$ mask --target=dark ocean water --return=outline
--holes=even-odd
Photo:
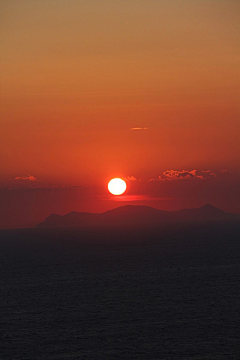
[[[87,229],[83,231],[9,230],[0,232],[0,359],[174,359],[240,359],[240,228],[239,224],[183,227],[153,230],[141,229]]]

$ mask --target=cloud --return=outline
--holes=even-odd
[[[172,200],[172,198],[168,198],[158,197],[146,195],[124,195],[120,196],[113,196],[103,199],[107,201],[127,202],[134,202],[141,201],[139,202],[149,201],[153,202],[154,201],[161,201]]]
[[[203,171],[201,172],[205,174],[209,177],[212,177],[210,176],[216,177],[217,176],[216,173],[212,172],[214,171],[208,170]]]
[[[124,179],[126,181],[135,181],[139,180],[135,177],[133,176],[129,176]]]
[[[148,127],[134,127],[129,130],[148,130]]]
[[[172,170],[168,170],[164,172],[163,173],[164,178],[161,180],[171,180],[188,179],[203,179],[203,176],[199,175],[196,174],[197,170],[189,170],[191,171],[185,170],[180,171]]]
[[[176,170],[167,170],[163,172],[162,176],[160,176],[156,179],[151,179],[148,181],[164,181],[183,180],[189,180],[193,179],[202,180],[208,179],[213,177],[217,177],[216,173],[211,170],[208,170],[198,171],[195,169],[193,170],[180,170],[182,171]]]
[[[28,175],[26,176],[21,176],[15,177],[15,180],[21,180],[33,182],[37,181],[37,178],[32,175]]]

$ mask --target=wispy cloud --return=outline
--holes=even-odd
[[[26,181],[33,182],[37,181],[37,178],[32,175],[29,175],[25,176],[21,176],[15,177],[15,180],[22,180]]]
[[[137,178],[133,176],[129,176],[123,179],[126,181],[136,181],[141,179],[137,179]]]
[[[196,169],[192,170],[180,170],[182,171],[176,170],[167,170],[163,172],[163,174],[156,179],[151,179],[148,181],[164,181],[183,180],[192,180],[190,179],[205,180],[213,177],[217,177],[216,173],[214,171],[210,170],[197,171]]]
[[[206,176],[211,177],[211,176],[216,177],[217,176],[216,173],[212,172],[214,171],[208,170],[203,171],[201,172],[204,173]]]
[[[202,175],[198,175],[196,174],[197,170],[189,170],[191,171],[185,170],[180,171],[172,170],[168,170],[164,172],[163,173],[164,179],[171,180],[188,179],[203,179],[203,177]]]
[[[164,198],[151,196],[145,195],[123,195],[119,196],[112,196],[104,199],[108,201],[125,202],[136,202],[141,201],[139,202],[149,201],[153,202],[154,201],[161,201],[172,200],[172,198]]]
[[[129,130],[148,130],[148,127],[134,127]]]

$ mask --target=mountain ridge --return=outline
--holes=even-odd
[[[37,225],[37,228],[65,228],[90,226],[115,225],[154,226],[168,223],[191,222],[208,222],[229,221],[240,220],[240,215],[225,212],[222,210],[215,207],[210,204],[207,204],[201,207],[189,209],[183,209],[175,211],[167,211],[158,209],[148,206],[143,206],[127,205],[118,207],[111,210],[108,210],[102,213],[93,213],[72,211],[64,215],[60,215],[52,213],[41,223]]]

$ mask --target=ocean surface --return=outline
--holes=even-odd
[[[40,229],[0,230],[0,359],[22,360],[53,359],[206,359],[240,359],[240,224],[215,224],[210,225],[173,226],[168,228],[150,229],[115,228],[109,229],[98,228],[79,230],[46,230]]]

